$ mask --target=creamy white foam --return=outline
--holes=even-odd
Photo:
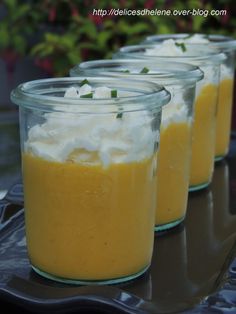
[[[182,62],[186,62],[194,65],[198,65],[198,62],[194,62],[194,58],[185,59],[179,58],[182,56],[188,56],[188,47],[185,52],[180,46],[176,46],[176,42],[180,43],[191,40],[193,44],[194,42],[199,43],[205,39],[198,34],[196,35],[184,40],[175,40],[171,39],[165,40],[153,48],[146,49],[145,55],[156,56],[165,56],[170,57],[174,56],[178,57],[173,61]],[[215,68],[210,64],[202,64],[198,66],[204,73],[204,78],[196,84],[196,98],[200,94],[203,88],[208,84],[216,84],[218,83],[217,79],[217,75],[215,73]],[[223,67],[223,71],[228,74],[229,73],[225,66],[221,65]],[[223,78],[221,74],[221,79]]]
[[[184,42],[184,43],[201,44],[208,44],[212,42],[207,38],[200,34],[195,34],[187,38],[179,39],[174,40],[179,43]],[[232,70],[224,64],[221,64],[220,72],[220,80],[227,79],[231,79],[233,75]],[[207,76],[207,73],[206,74]]]
[[[233,79],[234,73],[231,68],[226,66],[227,65],[222,64],[220,68],[220,78],[221,80],[228,79]]]
[[[201,34],[194,34],[188,37],[179,39],[175,39],[175,42],[182,43],[180,42],[193,43],[200,43],[198,44],[210,43],[209,39],[205,37]]]
[[[152,130],[152,124],[153,116],[147,111],[136,111],[138,112],[123,113],[122,118],[117,118],[117,113],[97,114],[91,114],[51,113],[45,114],[45,122],[39,125],[33,126],[28,133],[28,139],[25,144],[25,150],[36,156],[52,161],[63,162],[76,162],[90,164],[101,164],[106,167],[113,163],[125,163],[143,160],[153,155],[154,143],[159,141],[159,132],[156,130]],[[86,94],[92,90],[87,86],[81,88],[73,87],[69,88],[65,93],[65,97],[81,97],[78,95]],[[106,87],[99,87],[93,91],[95,98],[106,98],[111,97],[111,90]]]
[[[145,52],[146,55],[153,56],[182,56],[185,54],[183,50],[180,46],[177,46],[175,41],[172,39],[167,39],[169,40],[165,40],[156,46],[155,46],[152,48],[147,48]]]
[[[190,121],[190,118],[188,117],[188,113],[186,105],[185,105],[183,100],[179,99],[181,101],[178,101],[178,99],[174,99],[171,102],[163,107],[162,113],[161,128],[164,129],[168,127],[169,125],[178,123],[182,123]]]
[[[180,43],[195,44],[209,44],[212,42],[207,38],[205,37],[201,34],[195,34],[191,36],[186,38],[178,39],[174,39],[174,42]],[[233,72],[231,68],[226,66],[225,64],[221,64],[220,69],[220,80],[227,79],[232,79],[233,75]],[[209,71],[211,70],[206,71],[205,69],[205,79],[208,81],[212,81],[212,72]],[[170,40],[166,40],[162,43],[165,45],[166,45],[170,44],[168,41]],[[173,43],[171,43],[171,45],[173,45]]]

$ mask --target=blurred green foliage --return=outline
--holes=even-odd
[[[0,8],[3,12],[0,24],[0,54],[4,55],[8,50],[20,55],[29,55],[35,58],[35,62],[51,75],[56,76],[67,75],[70,68],[81,61],[102,58],[109,58],[120,46],[138,43],[148,35],[155,34],[191,32],[221,34],[236,36],[236,11],[235,0],[218,0],[214,1],[194,0],[187,1],[171,0],[161,0],[157,1],[151,0],[120,0],[116,1],[112,0],[38,0],[3,0]],[[226,16],[170,16],[152,16],[148,15],[140,16],[101,16],[93,14],[94,10],[103,9],[108,10],[112,8],[117,9],[155,9],[186,10],[190,9],[215,10],[227,10]]]

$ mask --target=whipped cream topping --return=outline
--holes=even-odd
[[[178,95],[174,96],[171,102],[164,106],[162,112],[161,129],[163,129],[167,128],[170,124],[175,123],[173,124],[179,123],[190,122],[190,117],[188,117],[188,111],[184,101],[181,96],[175,97]]]
[[[155,48],[146,49],[145,54],[151,56],[165,56],[169,57],[174,56],[179,57],[183,56],[188,56],[188,46],[185,52],[180,46],[176,46],[176,44],[177,40],[169,39],[165,40],[156,46],[153,47]],[[215,74],[214,67],[210,64],[203,64],[199,66],[204,73],[204,78],[196,84],[197,88],[196,89],[196,94],[198,95],[201,91],[201,90],[205,85],[210,83],[212,84],[216,84],[217,77]],[[194,57],[192,61],[191,57],[188,59],[177,58],[172,61],[182,62],[186,62],[197,66],[197,62],[194,62]],[[196,41],[200,38],[196,37],[192,39],[192,44],[194,40]],[[178,39],[179,43],[185,41],[183,40],[179,40]]]
[[[147,55],[162,56],[160,55],[173,56],[180,56],[186,54],[179,48],[181,47],[176,47],[175,43],[199,44],[208,44],[212,42],[207,38],[201,34],[194,34],[190,36],[185,38],[177,39],[172,39],[164,40],[162,43],[160,48],[157,47],[153,49],[148,49],[146,53]],[[220,73],[220,80],[227,79],[229,79],[233,77],[233,72],[231,68],[226,66],[225,64],[221,64]],[[208,81],[212,81],[212,70],[211,72],[209,67],[207,71],[203,69],[205,75],[204,76],[204,80]]]
[[[102,114],[101,112],[92,114],[80,114],[79,112],[75,114],[67,113],[49,113],[45,114],[45,122],[34,126],[28,131],[28,139],[25,143],[25,151],[49,161],[83,163],[93,165],[100,164],[104,167],[108,167],[111,163],[125,163],[143,160],[152,156],[154,151],[154,145],[159,139],[159,131],[152,129],[153,116],[147,111],[124,112],[121,118],[117,118],[117,113],[110,113]],[[91,85],[79,87],[70,87],[65,93],[64,98],[77,97],[90,93],[92,90]],[[106,98],[111,97],[111,90],[106,87],[99,87],[93,91],[95,98]]]
[[[229,79],[233,79],[234,75],[234,71],[229,67],[228,68],[225,64],[221,64],[220,69],[220,80]]]
[[[177,46],[175,40],[171,39],[167,39],[169,40],[165,40],[156,46],[155,46],[152,48],[147,48],[145,52],[145,55],[154,56],[182,56],[185,54],[183,50],[180,46]]]
[[[174,41],[180,43],[182,42],[191,44],[208,44],[212,42],[207,38],[200,34],[195,34],[191,36],[186,38],[181,39],[177,39]],[[233,72],[229,66],[228,68],[225,64],[221,64],[220,73],[220,80],[233,78],[232,77],[233,75]]]
[[[198,44],[210,43],[209,39],[204,36],[201,34],[193,34],[193,35],[183,38],[179,39],[175,39],[175,42],[182,43],[180,42],[191,43],[200,43]]]
[[[93,91],[92,86],[86,83],[80,87],[77,88],[72,86],[66,90],[64,97],[69,98],[79,98],[82,96],[92,93],[92,98],[98,99],[103,98],[111,98],[111,89],[105,86],[100,87],[96,88]]]

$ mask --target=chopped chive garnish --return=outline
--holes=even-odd
[[[111,98],[117,98],[117,90],[111,90]]]
[[[86,84],[89,84],[89,81],[86,79],[85,79],[80,83],[80,87]]]
[[[119,112],[116,117],[117,119],[121,119],[123,115],[123,112]]]
[[[122,71],[125,73],[129,73],[131,72],[127,69],[127,70]]]
[[[186,50],[187,50],[185,44],[183,43],[175,43],[176,46],[181,48],[184,53]]]
[[[140,73],[145,74],[149,72],[149,69],[146,67],[144,67],[140,72]]]
[[[93,93],[88,93],[90,94],[81,95],[80,98],[93,98]]]

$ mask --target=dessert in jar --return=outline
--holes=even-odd
[[[158,44],[152,45],[143,45],[122,47],[119,52],[114,55],[115,58],[131,58],[144,59],[156,61],[170,61],[190,63],[198,66],[204,73],[204,78],[196,85],[196,95],[194,109],[193,129],[192,150],[190,178],[190,191],[198,190],[206,187],[211,183],[214,167],[214,161],[215,139],[217,103],[219,80],[220,66],[225,59],[225,55],[213,49],[202,47],[195,47],[182,43],[177,43],[171,39]]]
[[[226,60],[221,64],[220,71],[219,93],[217,110],[216,123],[215,153],[215,160],[220,160],[226,156],[228,152],[229,148],[230,135],[231,127],[232,109],[233,97],[234,79],[235,57],[236,42],[233,38],[221,35],[192,34],[169,34],[167,35],[161,35],[151,36],[147,37],[146,42],[148,43],[161,42],[169,39],[173,39],[177,44],[186,43],[189,45],[197,46],[201,44],[217,48],[221,51],[226,55]]]
[[[156,212],[155,230],[160,231],[168,229],[177,225],[185,218],[187,206],[190,163],[192,124],[193,105],[195,94],[195,88],[196,82],[202,79],[203,75],[202,71],[196,66],[171,62],[152,62],[145,60],[138,60],[117,59],[113,60],[97,60],[84,62],[74,67],[70,72],[71,76],[86,75],[104,75],[114,77],[136,79],[149,81],[164,85],[171,95],[171,101],[163,107],[162,114],[160,137],[160,143],[158,149],[157,178],[157,189]]]
[[[169,101],[169,93],[155,84],[130,81],[128,87],[126,81],[96,77],[85,81],[81,78],[74,79],[69,78],[38,80],[22,84],[11,93],[12,101],[20,106],[20,121],[25,207],[26,238],[29,257],[33,268],[36,272],[48,278],[68,283],[86,284],[116,283],[132,279],[142,274],[150,265],[153,250],[156,176],[156,149],[159,138],[159,123],[162,105]]]

